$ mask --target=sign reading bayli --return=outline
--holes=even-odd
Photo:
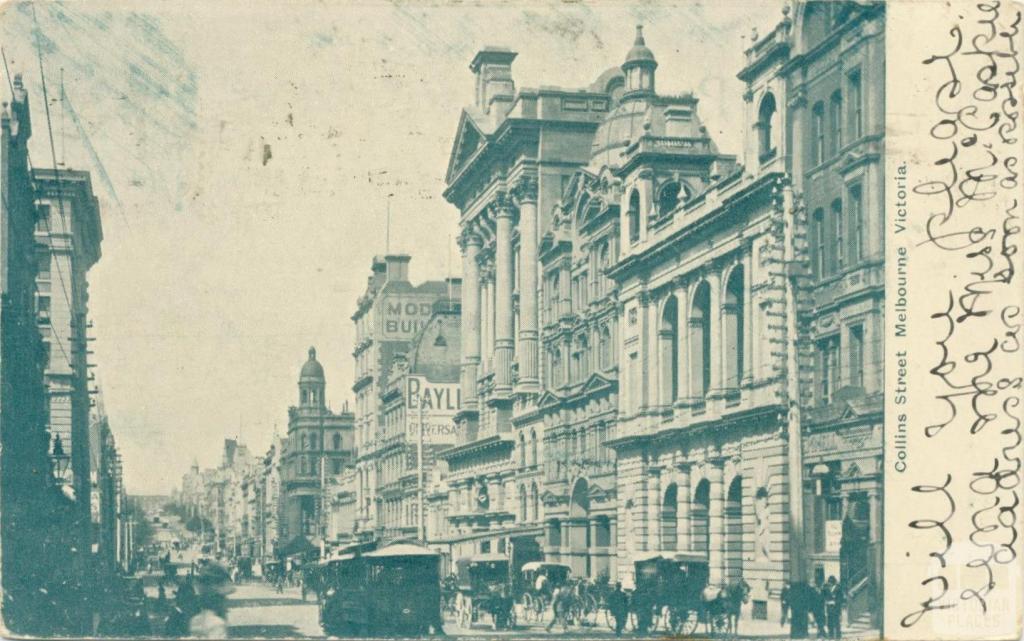
[[[452,444],[456,443],[457,429],[453,418],[461,409],[461,391],[459,383],[436,383],[429,381],[426,377],[409,375],[407,379],[406,401],[407,433],[411,438],[416,438],[422,419],[424,444]]]

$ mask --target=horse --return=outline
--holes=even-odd
[[[709,585],[701,593],[702,604],[704,611],[704,619],[708,633],[711,634],[713,623],[717,627],[723,624],[727,631],[734,636],[738,633],[738,623],[741,606],[749,601],[751,586],[741,578],[725,586],[717,586]]]

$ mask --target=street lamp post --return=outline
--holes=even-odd
[[[419,413],[417,447],[417,474],[418,496],[418,539],[425,544],[424,495],[425,491],[424,484],[423,444],[424,438],[424,404],[421,396],[419,399]]]

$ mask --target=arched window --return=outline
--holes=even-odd
[[[526,466],[526,456],[527,450],[524,433],[520,431],[519,438],[519,463],[521,468]]]
[[[680,200],[680,196],[682,192],[679,182],[670,182],[662,187],[659,193],[658,202],[658,216],[665,216],[671,213],[677,206]]]
[[[638,191],[632,190],[629,200],[629,207],[627,213],[627,223],[630,243],[634,243],[638,241],[640,237],[640,197]]]
[[[763,162],[773,157],[776,152],[776,148],[774,144],[774,125],[777,112],[776,102],[773,94],[767,93],[762,100],[758,113],[758,120],[757,125],[759,141],[758,148],[760,161]]]
[[[532,522],[536,522],[541,519],[540,508],[540,501],[537,483],[535,481],[531,483],[530,498],[530,516],[529,520]]]
[[[666,550],[676,550],[678,546],[677,522],[678,508],[678,488],[677,484],[673,483],[668,486],[663,496],[660,524],[661,544],[661,549]]]
[[[527,511],[528,507],[527,502],[527,492],[524,484],[520,484],[518,491],[519,497],[519,520],[522,522],[528,521],[528,515]]]
[[[837,154],[843,145],[843,118],[842,95],[840,91],[836,90],[832,95],[830,101],[830,132],[833,155]]]
[[[825,244],[826,238],[824,212],[823,208],[817,208],[812,215],[812,256],[813,268],[816,276],[820,278],[827,274],[826,267],[827,263],[826,256],[826,248]]]
[[[845,250],[845,244],[846,240],[845,235],[846,227],[843,215],[842,201],[837,199],[832,202],[831,209],[831,230],[834,241],[831,245],[834,253],[834,258],[831,272],[841,271],[845,267],[846,261]]]
[[[305,433],[303,433],[300,437],[300,450],[306,450],[308,446],[308,442],[307,437]]]
[[[535,466],[538,464],[538,448],[536,430],[531,429],[529,444],[530,451],[529,449],[528,465]]]
[[[743,535],[742,502],[742,477],[738,476],[730,483],[724,508],[724,553],[725,579],[727,584],[732,584],[740,580],[743,575]]]
[[[606,324],[601,326],[599,333],[599,345],[600,367],[603,370],[608,369],[612,363],[611,353],[612,349],[610,331],[608,325]]]
[[[575,344],[572,357],[572,377],[574,382],[578,382],[586,377],[588,369],[587,361],[588,353],[588,341],[585,334],[579,334],[575,339]]]
[[[318,438],[316,434],[310,434],[310,445],[309,450],[318,450]]]
[[[560,387],[562,383],[563,368],[561,350],[557,346],[551,349],[551,382],[553,387]]]
[[[661,404],[671,404],[677,400],[679,387],[679,356],[678,309],[677,298],[671,294],[666,301],[662,311],[659,329],[659,351],[661,394]]]
[[[342,439],[340,433],[335,433],[333,436],[333,450],[341,450],[341,443]]]
[[[693,299],[689,320],[690,338],[690,379],[694,397],[702,400],[709,390],[711,382],[711,316],[710,287],[705,280],[698,286]]]
[[[819,101],[812,107],[812,130],[813,152],[812,156],[815,165],[821,164],[825,159],[826,148],[825,141],[824,104]]]
[[[743,374],[744,344],[744,273],[742,267],[736,267],[730,275],[727,283],[723,308],[725,329],[726,351],[725,376],[725,386],[729,388],[738,388]]]

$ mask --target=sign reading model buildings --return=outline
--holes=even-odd
[[[431,295],[389,294],[381,300],[378,308],[379,334],[381,340],[410,340],[420,330],[425,326],[432,313],[432,305],[437,296]]]
[[[461,392],[459,383],[436,383],[429,381],[426,377],[409,375],[407,379],[406,402],[407,432],[410,438],[418,438],[418,431],[422,422],[424,444],[449,445],[456,443],[456,427],[454,418],[461,408]]]

